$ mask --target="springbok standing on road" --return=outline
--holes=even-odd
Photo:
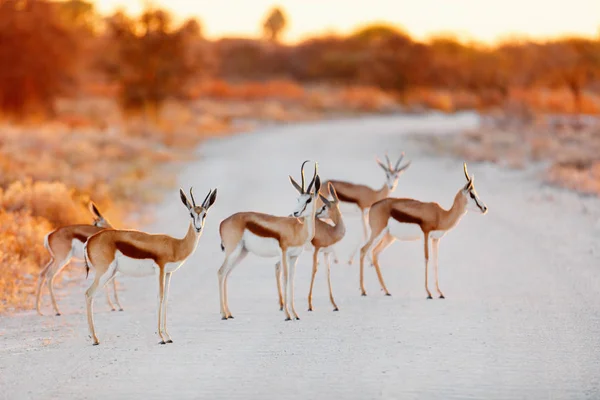
[[[159,344],[173,343],[166,326],[167,304],[171,276],[194,252],[198,244],[208,211],[216,199],[217,189],[210,191],[200,206],[196,205],[192,190],[190,189],[191,203],[184,192],[180,189],[181,200],[190,213],[191,220],[185,237],[181,239],[161,234],[153,234],[132,230],[105,230],[90,237],[85,246],[84,251],[86,266],[94,268],[96,272],[94,281],[85,294],[89,329],[94,345],[98,345],[99,341],[96,335],[93,318],[93,299],[97,290],[103,287],[114,278],[117,273],[139,277],[159,274],[158,334],[161,340]]]
[[[292,184],[300,193],[293,217],[285,217],[253,212],[241,212],[233,214],[221,222],[220,228],[221,244],[222,249],[225,253],[225,259],[218,272],[221,315],[224,320],[233,318],[228,306],[227,291],[227,279],[234,268],[250,253],[263,257],[279,257],[280,262],[283,266],[284,296],[283,308],[286,315],[286,320],[299,319],[294,307],[294,277],[297,260],[304,248],[313,238],[315,234],[315,217],[317,209],[317,199],[321,185],[316,162],[313,178],[307,188],[305,187],[304,166],[308,160],[302,164],[301,171],[302,184],[298,185],[291,176],[289,177]],[[278,281],[281,276],[277,275]]]
[[[379,254],[396,240],[409,241],[424,240],[425,269],[425,285],[428,300],[432,298],[428,285],[429,243],[431,238],[433,252],[436,289],[440,298],[445,298],[439,287],[438,276],[438,257],[439,241],[444,235],[458,224],[460,220],[469,209],[483,214],[487,213],[488,208],[479,198],[474,187],[474,176],[469,176],[466,163],[464,163],[464,172],[467,182],[456,194],[451,208],[447,211],[434,202],[425,203],[414,199],[398,198],[388,198],[375,203],[371,208],[369,219],[371,234],[369,239],[360,251],[360,284],[362,295],[366,296],[364,285],[364,257],[372,248],[372,259],[381,286],[386,295],[390,296],[382,277],[378,261]]]
[[[89,206],[90,212],[95,216],[93,225],[73,225],[61,227],[47,234],[44,239],[44,246],[50,255],[50,260],[47,265],[43,268],[39,275],[36,291],[36,310],[39,315],[42,315],[40,307],[42,288],[45,281],[47,281],[53,307],[56,315],[60,316],[61,314],[57,304],[53,289],[54,281],[68,263],[74,258],[83,261],[84,257],[83,250],[85,243],[90,236],[103,230],[113,228],[110,222],[102,216],[94,202],[90,202]],[[123,310],[117,295],[116,281],[113,279],[113,287],[114,297],[120,312]],[[108,287],[106,287],[106,297],[108,304],[114,312],[115,308],[111,300]]]
[[[333,251],[333,245],[342,240],[345,234],[345,227],[339,207],[339,200],[333,185],[328,183],[329,194],[333,200],[329,200],[320,194],[321,201],[325,204],[318,211],[316,215],[315,226],[315,235],[311,241],[313,249],[313,264],[312,275],[308,299],[308,311],[313,311],[312,298],[312,294],[314,282],[318,267],[318,254],[322,252],[327,269],[327,276],[330,300],[335,312],[339,310],[335,302],[332,291],[330,264],[330,256]],[[276,277],[279,297],[280,309],[283,310],[283,297],[280,282],[281,270],[279,261],[276,265]],[[333,221],[333,226],[321,220],[320,218],[329,219]],[[300,193],[301,187],[295,187]]]
[[[340,201],[348,203],[355,204],[360,210],[363,227],[363,243],[368,239],[368,216],[370,207],[376,202],[386,198],[396,189],[400,175],[411,165],[410,161],[402,166],[400,166],[405,154],[403,152],[393,167],[387,153],[385,156],[386,160],[386,164],[380,161],[378,157],[376,159],[377,164],[382,168],[386,175],[385,182],[382,187],[378,190],[373,189],[365,185],[352,183],[338,180],[330,180],[323,182],[323,186],[326,187],[330,181],[334,186]],[[348,263],[351,264],[358,249],[358,246],[349,258]],[[337,261],[337,256],[333,258]]]

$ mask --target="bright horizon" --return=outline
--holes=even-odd
[[[223,0],[219,1],[197,0],[192,3],[188,0],[153,0],[152,4],[167,9],[179,20],[194,16],[200,20],[205,36],[212,39],[222,37],[260,37],[261,25],[269,10],[277,6],[283,9],[288,19],[288,27],[283,36],[285,42],[293,43],[312,35],[331,33],[346,34],[364,25],[375,23],[391,24],[404,30],[414,37],[422,40],[440,33],[451,34],[463,39],[492,43],[511,37],[542,39],[569,35],[595,37],[600,36],[600,0],[425,0],[414,1],[390,0],[350,1],[338,0]],[[132,14],[138,14],[144,5],[144,0],[95,0],[96,8],[105,15],[121,8]]]

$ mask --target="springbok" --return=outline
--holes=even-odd
[[[44,239],[44,246],[50,255],[50,260],[40,273],[38,279],[36,291],[36,310],[39,315],[43,315],[40,308],[42,288],[45,281],[47,281],[52,303],[56,316],[61,315],[54,293],[53,288],[54,281],[68,263],[74,258],[83,261],[84,257],[83,250],[85,243],[90,236],[103,230],[113,228],[110,222],[102,216],[97,207],[92,201],[89,205],[90,212],[94,215],[94,221],[92,225],[73,225],[61,227],[47,234]],[[116,281],[113,280],[113,287],[114,297],[120,311],[124,311],[117,296]],[[106,287],[106,299],[113,312],[115,308],[111,300],[108,287]]]
[[[368,216],[370,207],[376,202],[386,198],[396,189],[400,175],[411,165],[410,161],[402,166],[400,166],[405,154],[403,152],[393,167],[387,154],[385,154],[386,164],[382,163],[377,156],[375,161],[384,170],[386,177],[383,186],[378,190],[373,189],[365,185],[352,183],[338,180],[329,180],[322,183],[324,187],[330,182],[334,185],[340,201],[346,203],[355,204],[360,210],[363,229],[363,243],[368,239]],[[348,261],[348,264],[352,264],[355,255],[358,248],[358,246],[353,252]],[[337,263],[337,257],[334,257]]]
[[[92,284],[85,293],[89,331],[94,345],[98,345],[99,341],[96,335],[93,318],[93,299],[97,290],[103,287],[114,278],[117,273],[137,277],[150,276],[158,273],[159,282],[158,333],[162,344],[173,342],[166,328],[167,302],[171,276],[194,252],[201,236],[207,213],[216,200],[217,189],[211,190],[200,206],[197,206],[191,188],[190,193],[191,203],[181,188],[180,190],[181,200],[190,213],[191,220],[185,237],[181,239],[162,234],[153,234],[132,230],[105,230],[91,236],[85,244],[84,251],[86,266],[94,268],[96,273]]]
[[[429,247],[429,240],[431,239],[433,252],[436,289],[440,298],[445,298],[439,287],[438,276],[438,252],[440,239],[449,231],[456,226],[469,209],[484,214],[488,211],[487,206],[479,199],[474,186],[474,176],[469,176],[466,163],[464,163],[464,174],[468,182],[456,193],[452,207],[448,210],[443,209],[439,204],[432,202],[425,203],[414,199],[398,198],[388,198],[375,203],[371,208],[369,220],[371,234],[369,239],[360,251],[360,284],[362,295],[366,296],[364,285],[364,258],[368,251],[372,249],[372,260],[381,286],[386,296],[390,296],[383,279],[378,262],[378,256],[397,239],[403,241],[415,241],[424,238],[425,272],[425,286],[428,300],[432,298],[428,285]]]
[[[334,308],[333,311],[339,311],[338,307],[335,302],[332,291],[330,267],[330,256],[333,250],[332,246],[339,242],[345,236],[345,227],[339,207],[339,199],[335,191],[333,184],[329,182],[328,186],[329,194],[333,200],[329,200],[320,194],[321,201],[325,204],[318,211],[316,215],[315,226],[315,235],[310,242],[313,248],[313,264],[312,275],[308,299],[308,311],[313,311],[312,296],[314,282],[318,267],[318,254],[322,252],[327,269],[327,276],[330,300]],[[281,262],[276,263],[276,276],[280,307],[281,311],[283,308],[283,296],[280,282],[281,272]],[[333,220],[333,226],[321,220],[320,218]]]
[[[300,194],[292,217],[275,216],[267,214],[254,212],[238,212],[223,220],[220,225],[221,247],[225,254],[225,258],[218,272],[220,299],[220,310],[223,321],[233,317],[228,307],[227,290],[227,279],[235,267],[250,253],[263,257],[279,257],[280,261],[283,266],[284,296],[283,308],[286,315],[286,321],[292,319],[290,308],[295,319],[299,320],[294,303],[294,279],[297,260],[304,248],[313,238],[315,234],[315,217],[317,209],[317,199],[321,183],[318,175],[316,162],[313,178],[307,188],[305,187],[304,166],[308,160],[302,164],[301,171],[302,184],[298,185],[290,175],[290,181]],[[281,276],[277,275],[278,281]]]

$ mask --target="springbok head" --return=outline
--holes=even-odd
[[[301,186],[290,176],[289,177],[291,183],[300,195],[295,209],[291,215],[297,218],[307,215],[310,211],[310,207],[308,207],[311,202],[316,200],[321,186],[320,178],[318,174],[318,165],[315,161],[315,166],[313,178],[306,189],[305,182],[304,166],[309,160],[303,162],[301,169]]]
[[[97,207],[93,201],[90,201],[89,205],[89,209],[93,216],[94,216],[94,220],[93,224],[95,227],[106,228],[112,228],[112,226],[110,222],[106,219],[104,217],[99,211]]]
[[[376,161],[378,164],[384,171],[386,175],[386,184],[390,190],[390,191],[394,191],[397,185],[399,177],[410,165],[411,163],[410,161],[405,164],[401,167],[400,164],[404,157],[404,151],[393,166],[386,152],[385,154],[386,164],[380,161],[380,159],[376,156]]]
[[[200,233],[204,225],[207,213],[211,206],[215,203],[217,194],[217,189],[211,189],[200,206],[196,205],[195,199],[193,195],[193,188],[190,188],[190,197],[192,201],[189,200],[184,191],[180,187],[180,194],[181,200],[186,207],[190,213],[190,217],[192,218],[192,222],[197,233]]]
[[[479,212],[482,214],[486,214],[489,208],[481,201],[476,192],[474,185],[474,175],[469,176],[467,169],[466,161],[464,164],[464,172],[467,182],[461,191],[462,195],[466,198],[467,202],[467,209],[471,211]]]
[[[332,183],[330,181],[328,184],[329,195],[333,200],[329,200],[324,195],[318,194],[323,204],[317,212],[317,218],[330,219],[334,212],[340,214],[339,205],[339,199]]]

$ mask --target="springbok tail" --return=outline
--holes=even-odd
[[[86,270],[86,280],[88,277],[90,268],[89,264],[89,260],[87,250],[87,242],[86,242],[83,249],[84,259]]]

